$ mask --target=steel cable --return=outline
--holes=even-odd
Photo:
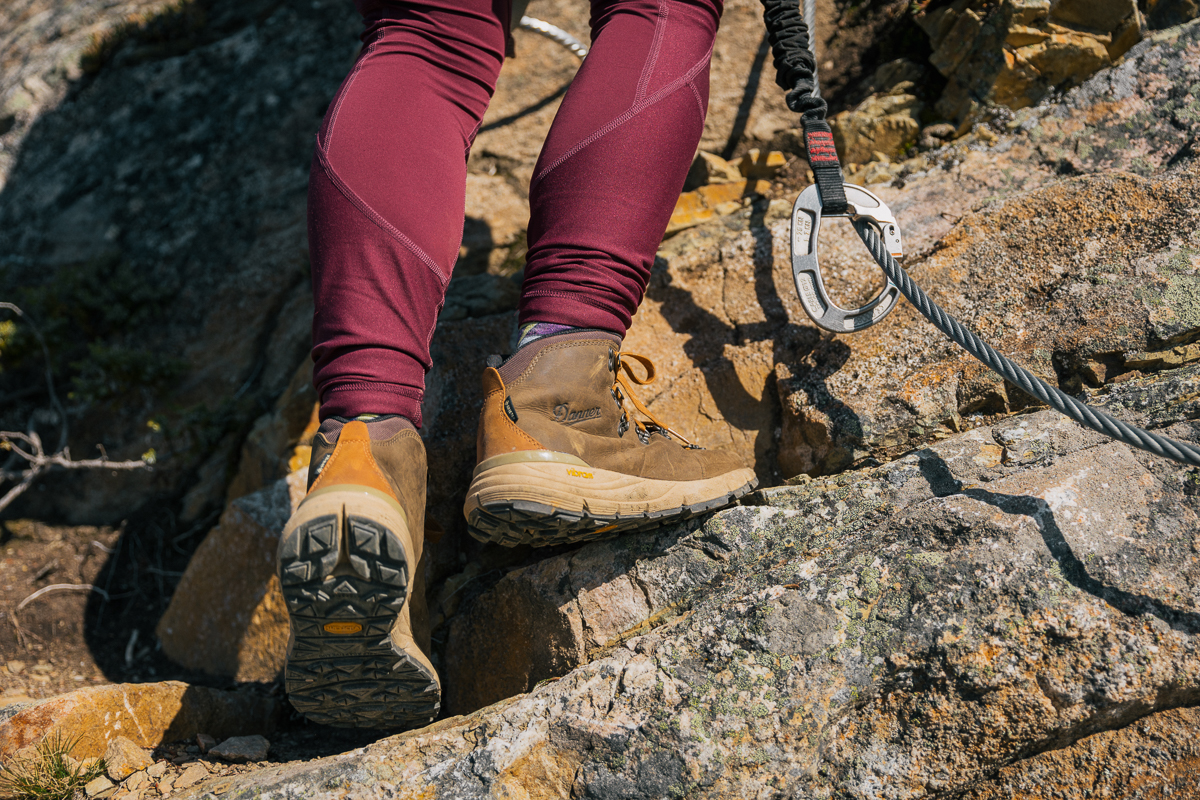
[[[804,4],[803,17],[807,24],[808,32],[808,49],[814,56],[813,79],[813,85],[812,94],[816,97],[820,98],[818,68],[815,63],[816,53],[815,19],[816,11],[816,0],[804,0]]]
[[[1128,424],[1086,404],[1051,386],[1000,354],[940,307],[922,291],[891,255],[873,226],[864,222],[856,222],[855,227],[864,243],[885,274],[916,309],[949,338],[986,366],[1033,397],[1041,401],[1086,427],[1136,448],[1192,466],[1200,466],[1200,447],[1168,438]]]
[[[576,37],[564,30],[554,25],[539,19],[523,15],[518,24],[522,28],[535,32],[561,45],[583,60],[588,52],[588,47]]]

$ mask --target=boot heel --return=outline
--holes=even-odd
[[[294,707],[312,721],[342,727],[366,726],[387,728],[425,724],[436,718],[440,704],[440,688],[436,675],[419,654],[393,640],[392,629],[408,601],[414,563],[406,521],[398,505],[368,487],[332,486],[309,495],[289,522],[279,545],[279,575],[291,622],[291,641],[285,675],[286,690]]]

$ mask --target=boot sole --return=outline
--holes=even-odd
[[[510,546],[527,544],[536,547],[582,542],[630,532],[646,530],[687,519],[731,505],[757,486],[758,480],[748,467],[709,479],[693,481],[667,481],[641,478],[595,468],[541,460],[506,464],[480,470],[471,483],[464,509],[469,532],[476,540]]]
[[[391,639],[391,630],[408,599],[413,555],[403,541],[408,530],[399,508],[363,488],[333,487],[306,498],[285,528],[279,546],[279,574],[291,624],[291,640],[285,673],[285,689],[294,708],[313,722],[339,727],[395,728],[421,726],[433,721],[441,708],[438,676],[414,642],[398,644]]]

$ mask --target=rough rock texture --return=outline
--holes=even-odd
[[[109,778],[114,781],[122,781],[133,773],[151,766],[155,762],[147,751],[125,736],[117,735],[109,743],[103,754],[105,762],[106,772]]]
[[[274,410],[258,418],[243,443],[237,470],[227,489],[227,500],[233,500],[255,491],[306,466],[311,452],[311,439],[319,426],[317,396],[312,384],[312,361],[305,358],[284,392],[276,402]]]
[[[1165,351],[1200,334],[1196,303],[1200,213],[1200,168],[1189,167],[1150,181],[1128,175],[1096,176],[1065,181],[967,215],[913,273],[942,307],[986,340],[1050,383],[1076,392],[1086,380],[1094,384],[1128,371],[1127,354]],[[1030,400],[964,354],[905,303],[887,323],[856,335],[839,370],[824,351],[842,346],[840,339],[823,340],[803,362],[781,365],[776,372],[786,407],[780,460],[786,474],[829,472],[868,455],[886,457],[973,423],[969,417],[1020,408]]]
[[[266,738],[260,735],[230,737],[210,750],[211,755],[233,763],[244,763],[252,761],[262,761],[266,759],[269,751],[270,743]]]
[[[156,630],[166,656],[186,667],[245,681],[274,682],[283,668],[286,655],[288,615],[275,572],[275,554],[279,536],[288,517],[304,493],[306,470],[300,470],[260,491],[233,501],[196,551]]]
[[[587,661],[590,654],[617,641],[651,619],[667,613],[696,587],[705,584],[718,572],[718,565],[695,541],[680,541],[677,532],[668,530],[640,534],[613,541],[590,544],[574,552],[546,559],[528,567],[510,571],[492,588],[474,600],[467,611],[452,619],[446,645],[446,654],[470,654],[446,659],[444,703],[449,714],[466,714],[492,703],[532,689],[539,681],[560,676]]]
[[[1148,10],[1147,21],[1152,29],[1162,29],[1177,25],[1183,24],[1200,16],[1200,5],[1194,0],[1149,0],[1147,5]]]
[[[917,22],[929,35],[933,51],[929,61],[949,82],[936,108],[943,117],[969,123],[988,102],[1016,109],[1032,106],[1054,89],[1077,85],[1099,70],[1112,64],[1141,39],[1142,21],[1134,0],[1104,0],[1095,3],[1082,0],[1006,0],[1000,4],[967,0],[959,0],[917,14]]]
[[[229,784],[223,797],[341,797],[348,785],[367,796],[630,796],[874,798],[950,797],[986,786],[1002,769],[1036,770],[1040,753],[1071,758],[1098,744],[1087,737],[1125,728],[1150,714],[1200,704],[1200,570],[1196,534],[1200,504],[1193,471],[1110,442],[1046,410],[961,434],[879,467],[759,492],[757,504],[664,532],[707,564],[708,576],[672,611],[560,678],[511,699],[341,756],[263,769]],[[1195,442],[1199,368],[1189,368],[1119,384],[1106,394],[1113,413]],[[597,561],[577,562],[590,594],[628,584],[630,563],[641,569],[638,537],[608,544],[628,556],[613,559],[609,578],[595,573]],[[1164,771],[1162,781],[1182,773],[1185,764]],[[569,560],[559,582],[575,580]]]
[[[875,160],[896,158],[917,142],[930,82],[928,68],[908,59],[897,59],[879,66],[867,84],[872,93],[852,109],[834,115],[829,120],[840,158],[845,165],[867,163]]]
[[[1035,756],[1005,768],[961,795],[963,800],[1074,800],[1095,797],[1118,797],[1124,800],[1146,800],[1194,795],[1200,785],[1200,750],[1194,734],[1200,721],[1200,708],[1181,708],[1150,715],[1123,729],[1099,733],[1085,738],[1068,747]]]
[[[851,111],[843,112],[831,118],[830,123],[839,155],[844,162],[862,164],[878,159],[881,154],[888,158],[895,157],[916,141],[920,126],[920,116],[923,105],[916,95],[905,92],[903,88],[886,95],[873,95]]]
[[[278,700],[248,692],[229,692],[169,681],[158,683],[113,685],[85,688],[37,702],[16,704],[0,709],[0,761],[54,733],[79,737],[73,755],[77,758],[103,757],[113,737],[126,737],[139,747],[152,748],[162,743],[190,739],[203,732],[225,737],[237,734],[263,734],[272,731],[280,710]]]

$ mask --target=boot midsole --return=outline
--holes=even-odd
[[[573,461],[531,460],[489,466],[490,459],[482,463],[468,491],[464,512],[468,517],[475,509],[521,501],[534,502],[559,509],[601,515],[625,515],[651,513],[701,504],[730,493],[755,480],[753,469],[743,468],[710,478],[690,481],[674,481],[645,478],[586,466],[576,466]]]
[[[473,479],[487,470],[504,465],[533,462],[538,463],[553,463],[566,464],[591,470],[590,466],[583,460],[573,455],[547,450],[523,450],[497,455],[480,462],[473,472]]]

